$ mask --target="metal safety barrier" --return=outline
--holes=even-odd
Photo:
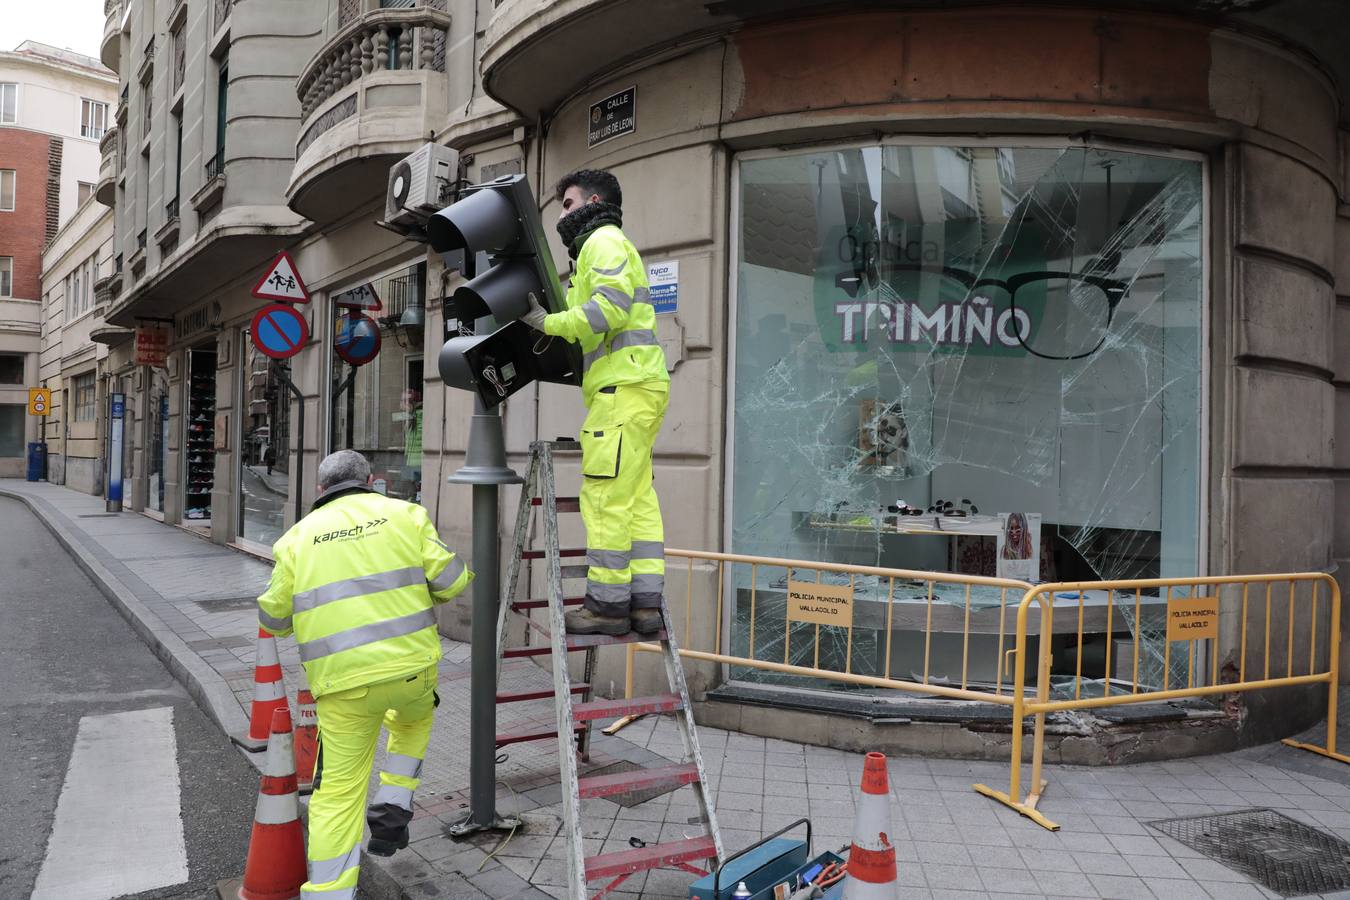
[[[1289,745],[1348,763],[1350,758],[1336,752],[1336,713],[1341,599],[1337,582],[1325,572],[1060,583],[1033,585],[1008,579],[667,548],[667,583],[682,561],[686,583],[683,615],[670,614],[683,658],[765,672],[1009,707],[1012,717],[1010,774],[1007,792],[978,783],[974,789],[1054,831],[1060,827],[1037,809],[1048,783],[1043,776],[1046,716],[1053,713],[1315,684],[1328,685],[1326,746],[1284,740]],[[766,594],[783,595],[787,584],[825,584],[826,572],[853,588],[862,576],[874,581],[870,613],[842,628],[792,619],[791,601],[764,603]],[[892,671],[892,640],[895,626],[920,632],[922,660],[905,678]],[[997,635],[993,680],[977,684],[970,676],[972,634]],[[933,672],[932,646],[936,634],[960,637],[960,671]],[[857,672],[854,630],[885,630],[879,661]],[[1117,629],[1133,632],[1126,677],[1112,677],[1113,636]],[[1105,658],[1100,677],[1085,668],[1085,634],[1106,634]],[[1073,674],[1052,689],[1052,663],[1056,638],[1073,656]],[[844,651],[821,663],[821,628],[843,631]],[[628,644],[624,695],[633,697],[635,653],[659,651],[657,644]],[[1161,642],[1161,683],[1141,681],[1141,660],[1146,650],[1156,653]],[[695,566],[716,583],[715,603],[695,604]],[[1030,790],[1022,797],[1026,718],[1031,717]],[[807,664],[793,660],[793,631],[807,625]],[[698,641],[694,626],[714,614],[708,641]],[[784,584],[765,588],[762,572],[785,571]],[[733,652],[731,622],[744,631],[744,652]],[[749,568],[749,581],[736,585],[728,566]],[[1300,620],[1307,629],[1305,664],[1297,634]],[[1150,645],[1142,635],[1151,616],[1158,631]],[[766,652],[765,632],[783,637]],[[1034,685],[1027,684],[1032,652],[1035,656]],[[729,586],[739,594],[733,604],[725,597]],[[627,724],[623,719],[605,730],[611,734]],[[1227,653],[1220,654],[1220,633],[1225,632]]]
[[[1009,786],[1006,793],[978,783],[973,789],[1019,812],[1051,831],[1060,828],[1037,809],[1048,783],[1043,777],[1045,719],[1051,713],[1323,683],[1328,686],[1327,735],[1325,747],[1285,739],[1284,743],[1347,763],[1350,758],[1336,752],[1336,711],[1340,630],[1340,591],[1335,579],[1324,573],[1279,574],[1044,584],[1028,590],[1017,609],[1014,653],[1017,659],[1012,697],[1013,724]],[[1165,592],[1166,627],[1161,685],[1146,686],[1139,683],[1140,627],[1134,629],[1133,675],[1127,692],[1112,694],[1109,640],[1102,695],[1085,697],[1081,677],[1083,640],[1081,623],[1078,630],[1077,676],[1072,698],[1050,698],[1051,642],[1044,637],[1052,633],[1056,596],[1078,595],[1080,613],[1088,591],[1107,591],[1107,610],[1114,609],[1116,592],[1133,596],[1137,622],[1144,591]],[[1029,613],[1036,606],[1040,621],[1035,699],[1027,699],[1024,662],[1028,655]],[[1217,633],[1222,626],[1226,602],[1229,621],[1240,633],[1237,662],[1224,667],[1225,680],[1221,676]],[[1306,601],[1308,632],[1308,666],[1296,665],[1296,611],[1301,598]],[[1021,800],[1024,721],[1033,716],[1030,790]],[[1173,644],[1185,644],[1186,686],[1173,688]],[[1319,642],[1318,603],[1324,585],[1330,609],[1325,639]],[[1272,639],[1282,640],[1285,652],[1283,674],[1277,661],[1272,670]],[[1261,628],[1254,641],[1249,634],[1249,623],[1259,612]],[[1273,616],[1282,613],[1286,621],[1281,635],[1272,626]],[[1249,665],[1249,657],[1260,648],[1260,666]],[[1325,651],[1326,665],[1319,665],[1319,646]]]
[[[1026,582],[1010,579],[667,548],[667,583],[682,560],[686,582],[684,616],[672,614],[681,656],[688,659],[857,686],[891,689],[910,693],[1011,706],[1013,678],[1006,666],[1009,655],[1004,649],[1012,640],[1014,603],[1032,587]],[[827,573],[838,578],[847,577],[850,592],[863,577],[874,582],[872,596],[857,601],[868,608],[863,616],[855,615],[847,626],[829,626],[793,618],[790,604],[780,604],[789,583],[823,585]],[[903,619],[922,635],[922,669],[915,668],[910,678],[896,677],[892,670],[893,630]],[[740,624],[745,628],[746,653],[730,653],[731,633],[725,626],[728,612],[739,612],[739,606],[728,606],[726,594],[735,565],[748,569],[748,586],[738,587],[748,605]],[[715,614],[712,638],[703,646],[693,638],[696,612],[694,589],[696,564],[704,567],[703,576],[716,579],[715,609],[697,611],[701,622],[709,611]],[[982,667],[995,675],[981,688],[973,687],[971,635],[996,635],[996,653]],[[934,672],[933,640],[936,635],[960,637],[960,666],[950,671]],[[879,659],[869,666],[857,665],[855,631],[865,628],[859,618],[886,634],[876,649]],[[633,697],[635,653],[658,651],[656,643],[629,644],[624,695]],[[793,628],[809,632],[806,655],[811,665],[793,663]],[[843,654],[822,666],[822,629],[837,642],[842,631]],[[768,628],[782,629],[782,649],[763,639]],[[762,577],[774,571],[785,574],[781,587],[770,587]],[[605,731],[613,733],[627,723],[622,720]],[[765,595],[776,595],[766,613]],[[802,656],[801,642],[794,649]]]

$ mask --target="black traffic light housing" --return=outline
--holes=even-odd
[[[467,260],[482,252],[490,257],[490,267],[474,275],[450,296],[457,319],[469,322],[489,316],[504,325],[491,335],[454,337],[446,342],[439,355],[439,368],[446,384],[475,392],[491,407],[533,380],[579,385],[582,373],[580,348],[560,338],[544,336],[516,320],[527,312],[530,292],[549,313],[565,310],[564,297],[527,176],[518,173],[464,189],[460,200],[434,214],[425,225],[430,246],[445,257],[462,251]]]

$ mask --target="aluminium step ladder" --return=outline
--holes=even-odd
[[[579,512],[579,497],[557,497],[554,476],[554,452],[580,450],[576,440],[533,441],[516,522],[513,551],[508,566],[506,601],[500,604],[498,624],[498,679],[502,660],[552,654],[554,689],[497,694],[498,704],[554,697],[555,717],[497,734],[497,745],[558,737],[565,834],[569,835],[568,900],[586,900],[587,882],[610,879],[593,897],[604,896],[634,874],[654,868],[674,867],[699,875],[706,874],[690,864],[701,859],[714,866],[724,855],[712,794],[707,781],[682,664],[668,627],[648,636],[632,632],[622,636],[565,634],[564,609],[581,605],[583,597],[564,597],[563,580],[586,579],[585,549],[560,549],[558,512]],[[705,835],[664,843],[649,843],[626,850],[585,858],[580,825],[581,801],[652,788],[677,789],[688,784],[695,790]],[[595,721],[621,717],[673,713],[684,747],[684,762],[616,774],[579,776],[577,759],[588,760],[590,728]],[[591,699],[597,647],[640,642],[660,643],[670,691],[659,695],[613,700]],[[522,563],[543,559],[547,566],[547,598],[538,600],[515,601]],[[524,619],[526,644],[519,647],[505,647],[511,616]],[[573,685],[567,662],[569,652],[585,652],[584,681]],[[541,511],[544,548],[530,549],[534,509]],[[548,611],[545,623],[530,614],[538,608]],[[561,560],[581,557],[581,563],[564,566]],[[662,615],[668,626],[669,616],[663,600]],[[548,643],[532,643],[534,636],[543,637]]]

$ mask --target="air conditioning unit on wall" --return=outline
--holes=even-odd
[[[392,166],[389,173],[385,212],[385,224],[402,229],[421,226],[431,214],[450,204],[452,189],[458,177],[459,153],[453,149],[428,142],[412,154]]]

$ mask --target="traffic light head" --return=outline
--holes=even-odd
[[[444,381],[452,386],[475,391],[490,407],[532,380],[579,384],[582,361],[578,347],[559,338],[548,338],[516,320],[529,310],[528,296],[532,293],[549,313],[563,311],[565,303],[533,194],[525,175],[512,175],[466,189],[463,198],[433,215],[425,226],[431,248],[444,255],[462,252],[470,259],[483,252],[489,256],[492,264],[455,290],[451,298],[455,317],[467,323],[490,316],[503,326],[491,335],[453,338],[443,346],[438,362]]]
[[[483,251],[492,257],[493,266],[457,289],[452,298],[460,319],[472,320],[491,315],[499,322],[513,321],[528,311],[527,294],[534,293],[543,307],[551,312],[563,309],[561,291],[532,192],[525,175],[510,175],[470,188],[464,198],[434,214],[426,225],[428,239],[434,250],[443,254],[464,250],[469,256]]]

